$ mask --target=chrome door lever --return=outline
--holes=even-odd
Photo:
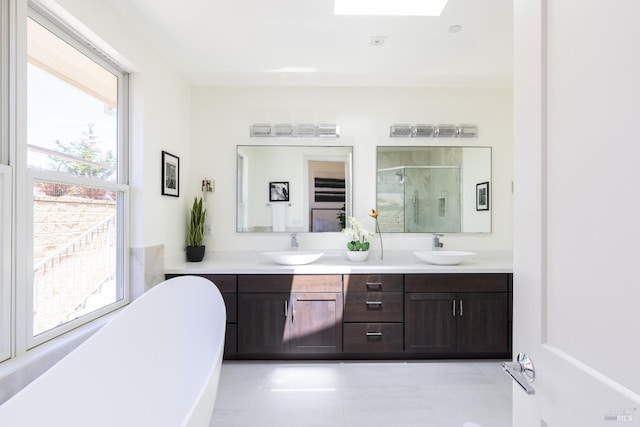
[[[535,389],[530,385],[535,379],[535,370],[532,360],[524,353],[519,353],[516,358],[516,362],[502,362],[501,365],[504,371],[514,379],[524,390],[529,395],[535,395]]]

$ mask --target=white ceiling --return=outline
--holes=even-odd
[[[233,85],[345,85],[368,86],[462,86],[511,87],[512,63],[512,0],[450,0],[440,17],[381,17],[333,16],[333,0],[109,0],[125,19],[137,27],[144,38],[194,84]],[[315,72],[290,73],[269,71],[289,67],[314,68]],[[386,36],[386,41],[381,47],[370,44],[371,36]],[[462,25],[462,31],[452,34],[448,30],[451,25]]]

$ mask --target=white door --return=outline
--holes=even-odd
[[[514,427],[640,426],[640,0],[514,0],[515,221],[514,268],[514,354],[526,351],[535,365],[535,395],[527,395],[514,381],[513,398]]]

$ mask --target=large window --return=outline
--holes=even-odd
[[[127,302],[126,256],[128,252],[126,235],[128,194],[126,171],[125,115],[127,76],[111,61],[34,10],[30,15],[27,26],[27,181],[25,185],[30,195],[27,212],[29,287],[26,298],[28,307],[25,322],[27,329],[27,347],[33,346],[120,306]]]

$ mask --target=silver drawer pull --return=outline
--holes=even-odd
[[[373,283],[367,282],[366,285],[367,289],[374,288],[374,286],[377,290],[381,290],[382,288],[382,283]]]
[[[382,305],[382,302],[380,301],[366,301],[366,305],[374,305],[378,306]]]
[[[456,315],[456,302],[454,299],[452,302],[452,313],[455,318]]]
[[[463,316],[463,301],[461,298],[459,301],[459,312],[460,316]]]
[[[369,337],[380,337],[382,336],[382,332],[366,332],[366,336]]]

